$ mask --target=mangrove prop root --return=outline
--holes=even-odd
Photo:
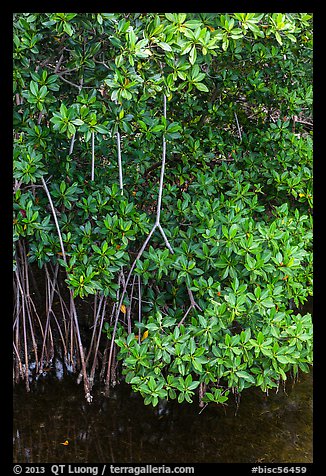
[[[111,379],[110,374],[113,361],[113,356],[114,342],[120,311],[126,292],[128,284],[134,269],[138,261],[142,255],[154,232],[158,228],[169,251],[173,254],[173,250],[171,245],[168,240],[160,222],[163,188],[164,176],[166,160],[166,139],[163,133],[162,144],[162,155],[161,168],[156,214],[156,219],[148,235],[138,253],[130,269],[123,287],[118,305],[116,310],[114,326],[112,334],[111,342],[108,360],[108,371],[106,381],[106,385],[108,385]],[[189,310],[196,307],[199,309],[201,308],[195,303],[193,296],[192,291],[187,287],[191,303],[190,308],[187,313],[188,314]],[[163,115],[166,120],[167,117],[167,99],[165,95],[163,97]]]

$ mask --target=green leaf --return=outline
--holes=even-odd
[[[261,303],[264,307],[269,308],[271,308],[275,307],[275,303],[269,298],[262,300]]]
[[[40,98],[43,98],[47,95],[48,91],[46,86],[44,85],[40,88],[39,93],[40,94],[38,94]]]
[[[137,38],[135,33],[132,27],[130,27],[130,29],[127,33],[128,39],[131,47],[133,48],[135,45]]]
[[[108,134],[109,132],[108,128],[104,126],[100,125],[96,125],[95,127],[96,131],[102,134]]]
[[[199,83],[195,82],[193,83],[195,87],[199,90],[204,92],[208,92],[209,91],[207,87],[203,83]]]
[[[192,364],[194,368],[197,372],[202,372],[202,366],[201,362],[197,359],[194,359],[192,362]]]
[[[247,381],[253,384],[255,384],[255,378],[247,372],[245,371],[237,371],[236,374],[238,377],[242,378]]]
[[[283,44],[281,36],[278,31],[273,32],[275,33],[275,37],[278,43],[281,45]]]
[[[78,119],[74,119],[72,122],[73,124],[79,126],[84,124],[84,121],[82,119],[76,118]]]
[[[30,84],[30,89],[31,93],[35,96],[38,96],[38,92],[39,88],[37,83],[35,81],[31,81]]]
[[[235,224],[232,224],[230,228],[229,233],[230,238],[232,238],[236,235],[238,228],[239,227]]]
[[[160,328],[159,325],[158,325],[155,323],[149,323],[144,326],[150,331],[155,331],[159,329]]]
[[[185,399],[184,393],[179,393],[178,398],[178,403],[182,403],[184,401],[184,397]]]
[[[68,110],[64,103],[62,103],[60,107],[60,113],[62,116],[63,117],[67,117],[68,114]]]
[[[166,51],[172,51],[172,49],[170,45],[168,43],[160,41],[161,42],[157,42],[157,45],[161,48]]]
[[[63,30],[70,36],[72,36],[74,32],[74,31],[73,27],[68,23],[66,21],[63,26]]]
[[[178,19],[175,14],[167,13],[165,13],[165,17],[170,21],[175,23],[179,20]]]
[[[276,359],[282,364],[287,364],[292,361],[290,360],[285,356],[283,355],[276,355]]]
[[[70,137],[75,134],[76,130],[75,126],[71,123],[68,123],[68,130]]]
[[[60,124],[61,122],[62,124],[62,117],[57,115],[55,115],[50,119],[50,123],[51,122],[56,125]]]
[[[195,45],[194,44],[190,51],[189,56],[189,61],[193,66],[196,61],[197,57],[197,53]]]
[[[193,381],[188,387],[189,390],[193,390],[197,388],[200,385],[200,381]]]

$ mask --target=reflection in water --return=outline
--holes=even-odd
[[[172,403],[163,415],[144,405],[142,397],[130,393],[130,388],[121,383],[108,399],[99,393],[94,392],[94,402],[90,405],[86,403],[82,387],[77,387],[75,381],[66,376],[62,381],[38,382],[27,395],[24,386],[16,386],[14,392],[14,463],[109,463],[183,463],[220,462],[228,463],[245,462],[251,463],[256,462],[267,463],[271,462],[306,463],[312,462],[312,373],[302,375],[294,385],[288,382],[285,389],[280,388],[278,393],[271,392],[267,398],[259,389],[249,389],[243,392],[238,410],[234,401],[230,397],[228,406],[209,405],[200,413],[198,405]],[[66,440],[70,443],[66,446],[61,444]]]

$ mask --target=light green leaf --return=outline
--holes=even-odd
[[[199,90],[204,92],[208,92],[209,91],[205,84],[201,83],[194,82],[194,86]]]
[[[238,377],[242,378],[247,381],[252,383],[255,384],[255,378],[247,372],[245,371],[237,371],[236,374]]]
[[[36,96],[38,95],[38,85],[35,81],[31,81],[30,84],[30,90],[33,95]]]
[[[197,53],[195,45],[194,44],[190,51],[189,56],[189,61],[193,66],[196,61],[197,57]]]
[[[157,45],[163,49],[163,50],[168,51],[172,51],[172,49],[170,45],[168,43],[164,42],[157,42]]]
[[[277,42],[281,45],[283,44],[282,39],[278,31],[275,31],[275,35]]]

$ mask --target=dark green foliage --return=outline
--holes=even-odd
[[[74,297],[109,296],[112,305],[118,302],[122,275],[127,274],[155,220],[163,134],[168,144],[160,221],[173,252],[166,247],[158,228],[135,265],[133,292],[128,288],[124,301],[130,311],[128,324],[123,310],[116,328],[107,314],[103,328],[109,339],[115,339],[125,381],[144,396],[145,404],[156,405],[161,397],[191,402],[198,391],[201,402],[225,403],[230,391],[237,392],[254,385],[266,392],[287,378],[288,372],[308,371],[312,361],[312,326],[310,314],[294,313],[293,304],[299,309],[312,294],[312,15],[302,13],[282,14],[155,14],[20,13],[14,15],[14,258],[16,264],[18,243],[27,246],[29,262],[43,268],[46,263],[57,264],[67,272],[65,280]],[[62,256],[62,249],[42,180],[45,179],[55,208],[66,257]],[[121,136],[123,195],[119,185],[118,132]],[[141,322],[138,315],[140,296],[135,288],[139,278],[141,283]],[[163,95],[167,96],[167,118],[163,114]]]

